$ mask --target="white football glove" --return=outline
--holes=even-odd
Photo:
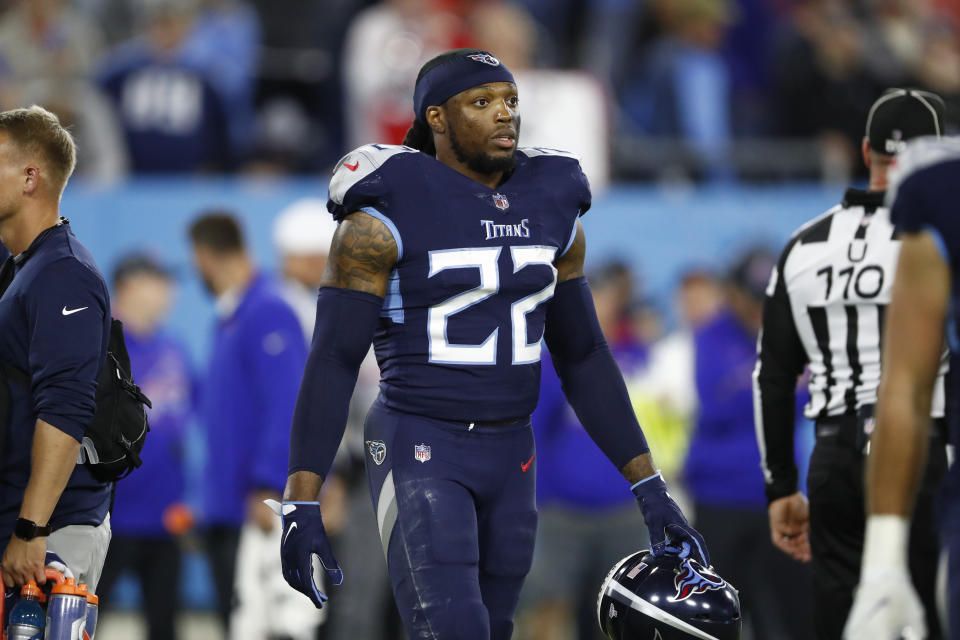
[[[844,629],[844,640],[920,640],[927,635],[924,609],[914,589],[907,568],[902,566],[886,566],[865,569],[856,593],[855,600]]]

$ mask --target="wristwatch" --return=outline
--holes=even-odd
[[[18,518],[15,525],[14,534],[16,537],[26,541],[30,541],[37,537],[44,537],[49,536],[52,530],[51,525],[40,526],[30,520],[23,518]]]

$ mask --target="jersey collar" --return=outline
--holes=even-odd
[[[846,208],[855,207],[862,207],[868,211],[871,212],[884,205],[886,191],[869,191],[853,188],[848,188],[844,195],[842,206]]]
[[[60,216],[55,225],[44,230],[35,238],[28,248],[21,253],[13,257],[15,263],[19,268],[44,242],[44,241],[56,231],[69,225],[69,220]]]

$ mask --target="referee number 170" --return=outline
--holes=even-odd
[[[829,300],[834,284],[834,273],[843,285],[843,299],[851,299],[851,286],[856,298],[871,299],[879,295],[883,288],[884,280],[884,270],[880,265],[870,264],[859,267],[852,265],[836,271],[833,265],[826,266],[817,271],[815,275],[824,277],[826,287],[825,298]]]

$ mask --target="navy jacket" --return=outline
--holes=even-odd
[[[31,390],[10,381],[11,409],[0,464],[0,544],[9,539],[19,511],[31,469],[31,449],[37,419],[41,419],[80,441],[94,413],[98,376],[105,361],[110,329],[110,307],[107,287],[90,254],[71,232],[68,222],[62,219],[59,224],[43,232],[26,251],[16,257],[16,271],[12,282],[0,301],[0,358],[31,374]],[[84,465],[77,465],[52,515],[51,522],[54,529],[73,524],[101,524],[109,508],[111,485],[95,480]]]
[[[208,524],[239,527],[245,518],[247,494],[260,489],[283,490],[287,475],[290,424],[306,359],[307,347],[301,326],[291,307],[281,298],[276,284],[262,275],[256,277],[244,293],[236,309],[217,323],[208,370],[201,388],[200,416],[207,440],[203,482],[205,519]]]

